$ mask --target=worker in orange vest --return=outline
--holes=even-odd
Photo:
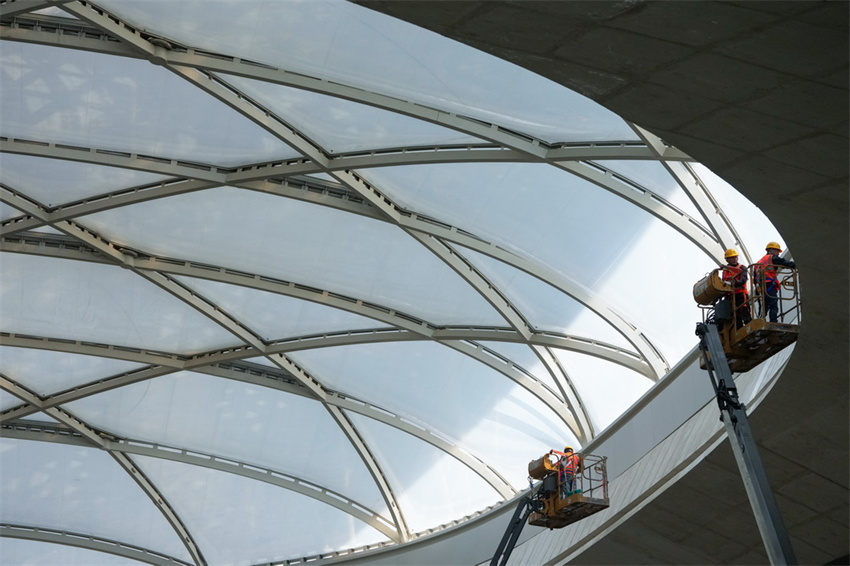
[[[765,286],[765,310],[769,318],[769,322],[778,322],[778,300],[779,284],[776,266],[781,266],[795,268],[796,266],[795,262],[778,257],[782,250],[780,246],[777,242],[769,242],[766,247],[766,255],[757,262],[758,268],[757,272]]]
[[[736,324],[737,328],[741,328],[752,320],[749,302],[749,294],[747,288],[747,279],[748,279],[746,266],[739,264],[737,251],[731,248],[726,250],[725,257],[727,264],[722,269],[722,279],[732,285],[733,289],[733,308],[735,312]]]
[[[550,450],[550,454],[555,454],[560,456],[559,465],[559,469],[561,488],[561,497],[565,498],[575,492],[574,487],[575,483],[575,474],[580,471],[580,458],[578,454],[574,453],[570,446],[566,446],[563,453],[556,450]]]

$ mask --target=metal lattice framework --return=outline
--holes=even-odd
[[[51,207],[34,200],[13,186],[0,185],[0,201],[22,213],[0,224],[0,252],[96,263],[126,270],[183,302],[230,333],[238,347],[192,354],[155,351],[121,345],[1,332],[1,346],[98,356],[137,363],[143,367],[65,391],[40,396],[7,376],[0,376],[1,387],[21,402],[0,414],[3,437],[92,447],[109,453],[166,517],[196,564],[207,564],[200,547],[180,515],[132,460],[137,454],[222,471],[290,490],[351,515],[382,533],[390,543],[401,544],[421,535],[409,527],[397,492],[350,415],[357,414],[382,423],[450,455],[485,481],[506,501],[518,491],[492,466],[439,432],[439,422],[417,423],[382,406],[332,388],[290,358],[293,353],[332,346],[431,340],[461,353],[528,391],[585,443],[596,434],[583,401],[568,371],[553,353],[553,348],[586,354],[629,369],[654,381],[660,379],[671,365],[634,322],[621,317],[599,294],[499,244],[393,202],[369,177],[369,169],[397,165],[491,162],[545,163],[590,182],[654,216],[709,255],[720,258],[724,248],[740,244],[738,236],[689,165],[690,158],[634,125],[641,141],[553,145],[527,135],[423,105],[219,53],[211,53],[145,33],[88,1],[18,1],[0,4],[1,39],[145,60],[163,67],[255,123],[299,153],[302,157],[267,163],[248,163],[234,168],[117,151],[107,147],[80,147],[43,139],[0,138],[0,152],[122,168],[167,176],[165,180],[142,186],[121,187],[92,198]],[[111,241],[86,225],[86,215],[222,186],[231,186],[365,217],[395,226],[444,263],[492,306],[506,322],[502,327],[445,326],[359,296],[345,295],[300,281],[285,281],[180,257],[166,257]],[[252,384],[320,402],[362,459],[390,512],[387,516],[312,480],[182,446],[167,446],[99,431],[70,412],[65,405],[108,391],[185,370]],[[334,154],[227,82],[226,74],[340,98],[432,123],[483,140],[478,145],[380,148],[358,153]],[[184,276],[257,290],[328,306],[374,320],[373,329],[268,340],[220,304],[179,282]],[[464,255],[467,249],[504,263],[547,284],[589,309],[621,334],[633,350],[588,337],[537,331],[522,309]],[[154,564],[185,564],[182,560],[147,549],[79,533],[56,532],[33,525],[2,524],[0,536],[49,542],[102,551]],[[597,163],[610,160],[657,160],[674,176],[703,216],[695,219],[640,184]],[[521,364],[486,346],[487,341],[528,345],[551,377],[556,389],[541,380]],[[58,19],[30,13],[45,7],[59,7],[77,20]],[[28,420],[38,412],[54,417],[56,424]],[[264,357],[273,367],[247,361]],[[35,231],[48,226],[60,234]],[[307,176],[324,173],[330,180]]]

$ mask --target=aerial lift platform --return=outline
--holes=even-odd
[[[572,490],[567,491],[562,483],[557,456],[551,452],[528,463],[529,481],[540,480],[532,488],[529,494],[520,500],[509,525],[490,563],[493,566],[505,565],[526,522],[532,525],[553,529],[564,527],[609,507],[606,458],[602,456],[578,453],[579,462],[573,479]]]
[[[733,373],[748,371],[797,340],[799,325],[784,321],[798,321],[800,317],[799,281],[796,269],[776,265],[778,307],[777,322],[769,322],[766,306],[766,289],[763,265],[755,264],[747,268],[748,280],[751,284],[746,303],[734,304],[738,298],[732,286],[723,280],[721,268],[716,269],[694,285],[694,298],[703,310],[703,322],[697,324],[696,333],[700,340],[700,367],[708,371],[720,411],[770,563],[774,565],[797,564],[796,558],[750,428],[745,405],[739,400]]]
[[[712,271],[694,285],[693,296],[703,312],[703,321],[715,324],[730,369],[733,373],[749,371],[762,362],[796,341],[799,333],[799,325],[783,321],[798,320],[800,311],[799,283],[797,269],[776,266],[779,285],[778,297],[779,315],[778,322],[768,321],[765,302],[766,294],[764,278],[761,272],[763,266],[756,264],[747,267],[750,284],[748,301],[743,305],[732,304],[737,298],[731,285],[722,279],[722,267]],[[750,320],[741,317],[741,307],[751,314]],[[706,370],[706,360],[704,355],[700,360],[700,367]]]

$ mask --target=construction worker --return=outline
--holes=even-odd
[[[733,249],[727,249],[724,256],[728,264],[722,267],[722,279],[732,285],[733,289],[732,298],[736,321],[736,327],[741,328],[752,320],[749,304],[749,294],[747,288],[747,279],[748,279],[746,266],[739,264],[737,251]]]
[[[795,268],[796,266],[795,262],[778,257],[782,250],[780,246],[777,242],[769,242],[766,246],[766,255],[757,262],[757,268],[756,273],[760,281],[764,283],[765,300],[764,301],[766,313],[770,322],[778,322],[778,317],[779,285],[776,266],[781,266]]]
[[[561,497],[565,498],[574,493],[575,474],[580,471],[580,458],[578,454],[575,454],[570,446],[566,446],[563,453],[555,450],[550,450],[550,454],[555,454],[560,456],[559,465],[559,470],[561,489]]]

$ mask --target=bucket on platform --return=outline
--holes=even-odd
[[[731,284],[723,281],[721,277],[718,269],[711,272],[693,286],[693,295],[696,302],[701,305],[711,305],[726,294],[733,292]]]

